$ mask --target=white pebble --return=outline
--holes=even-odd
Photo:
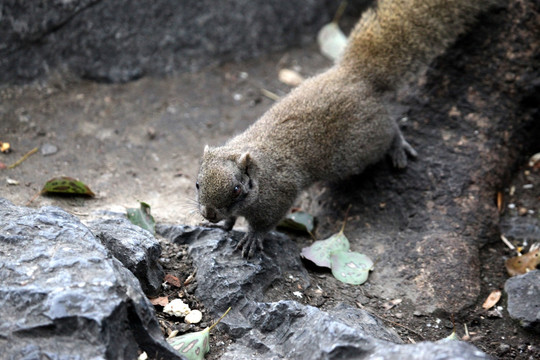
[[[184,303],[181,299],[175,299],[165,306],[163,310],[165,313],[179,317],[185,316],[189,314],[191,310],[188,305]]]
[[[198,310],[193,310],[188,314],[186,315],[184,321],[189,324],[196,324],[200,322],[202,318],[202,313]]]

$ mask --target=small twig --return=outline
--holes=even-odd
[[[208,331],[210,331],[225,317],[231,309],[231,307],[229,307],[226,311],[214,324],[209,327]]]
[[[521,255],[519,251],[518,252],[514,245],[510,243],[510,242],[502,233],[500,237],[504,244],[508,246],[511,250],[516,250],[519,255]]]
[[[272,100],[276,101],[280,100],[280,97],[276,94],[266,89],[262,88],[260,90],[262,94],[263,95]]]
[[[423,340],[425,340],[424,336],[422,335],[418,332],[406,326],[390,320],[371,311],[365,308],[364,306],[357,302],[357,306],[366,311],[370,314],[380,319],[381,320],[389,323],[396,326],[401,327],[417,335],[418,336]]]
[[[341,2],[336,12],[332,21],[332,23],[333,23],[337,24],[341,18],[347,6],[347,0],[346,2],[345,0]]]
[[[40,191],[36,193],[25,205],[25,206],[29,206],[36,198],[42,194],[42,192]]]
[[[341,229],[340,232],[342,235],[343,233],[348,219],[348,215],[350,210],[352,206],[352,204],[349,204],[349,205],[346,211],[343,224]]]
[[[37,147],[31,150],[20,158],[20,159],[13,164],[8,166],[7,168],[9,169],[13,169],[24,161],[30,156],[39,150],[38,149]]]

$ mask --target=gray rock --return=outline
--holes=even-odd
[[[511,317],[519,321],[522,326],[526,328],[540,333],[540,270],[535,270],[522,275],[515,276],[510,278],[506,281],[504,289],[508,296],[508,306],[507,310]]]
[[[209,311],[213,311],[216,317],[230,305],[233,309],[222,321],[221,325],[230,336],[236,340],[222,355],[222,359],[382,359],[490,359],[487,355],[469,344],[457,341],[429,342],[404,345],[394,331],[385,327],[379,320],[363,310],[341,304],[327,312],[289,300],[274,302],[268,300],[266,291],[277,278],[293,276],[304,288],[309,286],[306,272],[298,256],[299,250],[293,241],[283,235],[272,232],[266,239],[264,252],[249,261],[242,258],[239,252],[234,252],[234,246],[242,234],[234,231],[229,234],[223,230],[197,227],[158,225],[156,229],[161,235],[175,242],[189,244],[189,251],[197,271],[197,296]]]
[[[119,82],[132,80],[147,74],[163,74],[194,69],[216,62],[251,58],[272,51],[314,40],[320,27],[331,19],[339,3],[331,0],[274,1],[256,0],[251,1],[235,0],[214,1],[210,0],[186,0],[180,4],[166,0],[119,0],[115,1],[81,0],[63,1],[51,0],[23,3],[17,0],[4,0],[0,6],[2,17],[0,27],[0,83],[33,79],[49,72],[51,68],[64,65],[85,77],[105,81]]]
[[[115,259],[92,233],[75,217],[56,207],[47,207],[36,209],[15,206],[6,200],[0,198],[0,326],[0,347],[4,359],[36,359],[40,358],[61,359],[135,359],[139,347],[157,358],[180,359],[176,352],[164,341],[152,306],[144,295],[136,278]]]
[[[248,261],[242,257],[241,252],[234,250],[236,244],[244,234],[237,231],[227,232],[217,228],[160,225],[158,224],[155,231],[164,237],[181,244],[189,243],[189,254],[193,259],[197,272],[196,277],[198,286],[195,295],[204,302],[207,309],[211,309],[217,316],[230,306],[235,307],[242,301],[262,301],[267,290],[276,280],[288,278],[296,282],[304,289],[309,286],[309,277],[301,261],[298,248],[294,242],[281,233],[271,232],[265,240],[265,250]]]
[[[137,277],[145,294],[149,296],[155,296],[160,291],[164,276],[163,269],[159,263],[159,259],[161,254],[161,246],[150,232],[140,227],[133,224],[128,220],[124,218],[117,218],[115,219],[100,219],[92,221],[87,225],[92,232],[114,256],[118,260]]]
[[[381,359],[389,360],[414,359],[422,360],[443,359],[469,360],[476,359],[490,359],[487,355],[471,345],[460,341],[423,342],[415,344],[403,344],[395,332],[387,328],[378,320],[363,310],[353,308],[342,304],[327,312],[322,311],[314,307],[302,305],[294,301],[282,301],[274,303],[261,303],[240,309],[251,329],[238,337],[236,342],[229,347],[221,359],[246,359],[250,358],[267,359]],[[228,327],[227,316],[224,320],[226,329]]]

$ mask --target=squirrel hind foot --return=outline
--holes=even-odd
[[[392,144],[389,153],[392,160],[393,166],[398,169],[403,169],[407,167],[408,161],[408,155],[412,158],[417,158],[418,154],[414,148],[406,141],[399,130]]]
[[[256,233],[250,232],[248,231],[244,236],[238,243],[235,248],[235,250],[242,250],[242,256],[245,258],[251,258],[258,252],[263,250],[263,245],[264,235]]]

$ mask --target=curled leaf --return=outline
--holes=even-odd
[[[184,335],[167,339],[167,342],[184,357],[189,360],[200,360],[204,359],[204,355],[210,350],[209,341],[209,328],[207,327],[201,331],[185,334]]]
[[[127,209],[127,218],[134,224],[140,227],[149,231],[154,235],[155,233],[155,221],[150,211],[150,206],[146,203],[140,201],[140,208],[131,208]]]
[[[42,189],[40,194],[53,194],[80,195],[94,197],[95,195],[86,184],[74,178],[70,177],[62,176],[64,177],[58,177],[48,180]]]
[[[519,275],[535,269],[540,263],[540,248],[536,248],[523,255],[514,257],[507,260],[505,264],[508,274],[511,276]]]
[[[311,233],[314,228],[314,217],[310,214],[303,211],[297,211],[287,214],[286,216],[278,225],[278,227],[296,231]]]
[[[183,336],[168,338],[166,341],[185,358],[189,360],[200,360],[204,359],[204,355],[210,350],[209,341],[209,333],[227,314],[231,308],[228,309],[221,317],[218,321],[211,326],[206,328],[201,331],[191,333],[182,335]]]
[[[500,299],[502,294],[500,290],[495,290],[490,293],[490,294],[486,299],[483,304],[482,307],[487,310],[491,308],[496,305],[496,304]]]

